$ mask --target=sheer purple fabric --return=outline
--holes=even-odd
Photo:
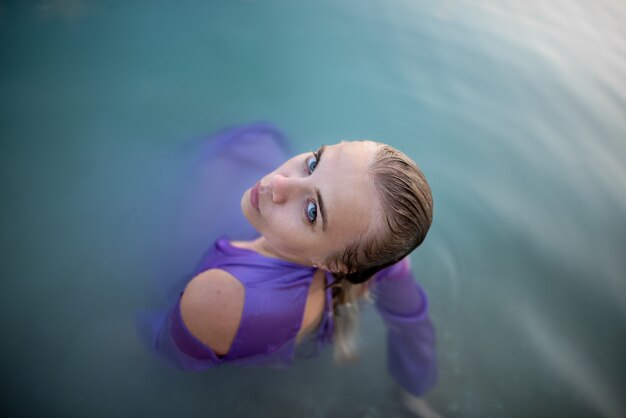
[[[198,158],[191,169],[191,181],[198,184],[191,189],[199,190],[194,197],[194,208],[185,215],[190,228],[189,239],[215,243],[203,257],[193,273],[172,287],[167,309],[141,313],[138,317],[138,331],[141,338],[151,349],[180,368],[198,371],[224,364],[287,366],[294,360],[296,335],[301,326],[306,299],[315,268],[263,256],[250,250],[233,247],[225,236],[234,239],[251,239],[258,236],[240,212],[239,205],[241,195],[259,179],[287,159],[287,144],[282,133],[269,123],[258,123],[226,130],[199,144]],[[407,259],[376,274],[372,289],[377,309],[383,318],[388,329],[388,350],[387,361],[390,374],[407,391],[419,397],[436,383],[435,332],[428,316],[428,305],[425,293],[414,280]],[[197,274],[211,268],[223,269],[241,281],[245,289],[245,299],[241,322],[230,351],[225,356],[219,356],[192,335],[182,321],[179,302],[186,283]],[[331,293],[329,288],[326,292],[326,307],[320,326],[312,337],[315,355],[321,347],[332,341],[333,326]],[[331,274],[326,274],[327,284],[332,281]]]
[[[378,273],[374,279],[375,283],[372,290],[377,310],[385,322],[387,329],[387,363],[389,372],[404,389],[417,396],[423,395],[436,384],[437,376],[436,338],[434,328],[428,314],[428,302],[426,294],[414,279],[408,256],[396,264]]]

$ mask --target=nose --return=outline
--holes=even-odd
[[[287,202],[292,195],[300,188],[300,183],[299,179],[285,176],[277,173],[271,179],[269,184],[272,195],[272,201],[278,204]]]

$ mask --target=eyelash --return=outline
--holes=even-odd
[[[315,225],[317,218],[317,213],[318,203],[313,200],[307,199],[304,206],[304,212],[306,221],[311,225]],[[309,205],[312,203],[315,207],[315,217],[312,221],[309,216]],[[313,157],[315,157],[315,167],[319,162],[321,153],[321,149],[317,149],[319,150],[313,153]],[[309,163],[310,157],[307,157],[305,160],[306,171],[309,175],[313,173],[312,172],[309,167]]]
[[[313,157],[315,157],[315,165],[319,164],[319,160],[321,155],[321,149],[313,153]],[[313,173],[312,172],[309,167],[308,160],[309,162],[310,157],[305,158],[305,162],[306,170],[309,175]],[[314,168],[313,172],[315,170]]]
[[[315,224],[317,220],[317,203],[311,200],[307,199],[305,203],[305,218],[307,222],[311,225],[315,225]],[[308,213],[309,211],[309,207],[312,203],[314,205],[315,213],[315,219],[311,220]]]

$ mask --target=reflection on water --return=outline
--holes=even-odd
[[[285,0],[190,3],[186,5],[43,0],[32,4],[0,4],[0,104],[2,204],[3,328],[2,367],[11,411],[24,415],[121,415],[363,417],[406,416],[384,364],[384,329],[373,311],[364,312],[361,363],[337,369],[328,353],[284,371],[219,369],[202,375],[178,373],[147,356],[135,339],[132,312],[157,298],[152,283],[185,274],[205,249],[196,230],[180,228],[187,165],[195,138],[228,125],[269,118],[290,133],[297,152],[345,138],[375,138],[405,149],[422,166],[434,189],[436,220],[425,244],[413,256],[413,265],[430,296],[432,313],[439,337],[440,383],[427,399],[445,417],[625,417],[626,359],[626,164],[626,7],[622,1],[574,2],[486,1],[368,2],[357,7],[349,2],[289,2]]]

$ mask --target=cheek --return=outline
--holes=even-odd
[[[282,205],[275,207],[267,217],[268,225],[272,230],[288,235],[297,235],[303,232],[299,229],[303,227],[299,211],[299,206],[292,204],[287,205]]]
[[[312,232],[302,218],[299,205],[282,206],[273,211],[265,220],[262,233],[266,239],[273,241],[275,245],[279,245],[285,249],[290,249],[294,250],[298,248],[308,247]]]

